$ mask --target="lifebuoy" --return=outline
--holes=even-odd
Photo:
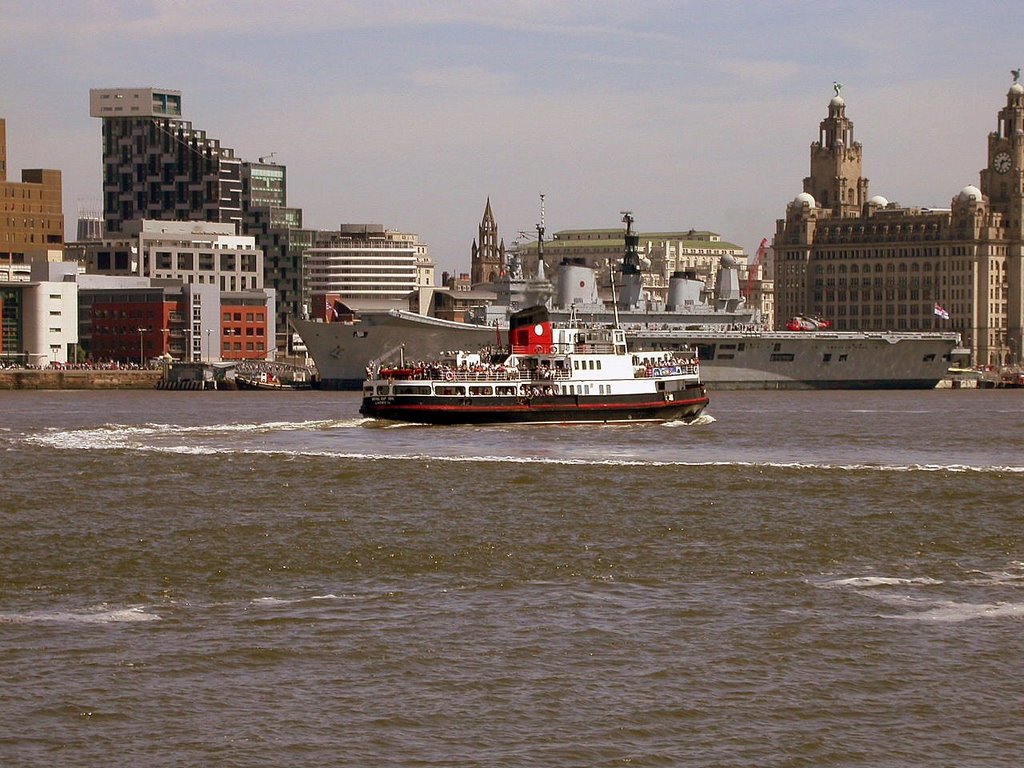
[[[544,348],[540,345],[536,345],[535,348],[535,354],[542,354]]]
[[[444,374],[444,379],[447,381],[453,381],[455,377],[453,372],[447,370]]]

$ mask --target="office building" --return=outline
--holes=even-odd
[[[434,285],[434,266],[427,253],[427,246],[420,242],[417,235],[390,230],[375,224],[342,224],[339,230],[324,233],[315,245],[305,251],[307,267],[306,278],[311,295],[331,295],[345,302],[385,301],[405,304],[409,294],[421,286]]]
[[[21,182],[7,181],[6,121],[0,117],[0,262],[8,265],[26,263],[27,252],[63,246],[64,240],[64,219],[62,209],[62,184],[60,171],[49,169],[24,169],[21,173]]]
[[[207,284],[217,286],[220,291],[258,290],[264,288],[263,252],[257,248],[254,237],[235,234],[235,225],[196,221],[181,221],[139,220],[124,222],[120,232],[97,241],[86,241],[78,245],[90,273],[174,280],[189,284]]]
[[[782,327],[792,315],[816,315],[831,320],[836,330],[958,330],[977,364],[1002,365],[1021,362],[1024,309],[1022,218],[1024,214],[1024,86],[1015,77],[987,141],[987,161],[977,185],[968,183],[941,207],[903,206],[880,195],[869,196],[868,181],[862,174],[863,147],[856,140],[839,84],[819,128],[818,140],[811,144],[810,175],[804,179],[802,192],[787,206],[785,218],[779,219],[774,240],[776,325]]]

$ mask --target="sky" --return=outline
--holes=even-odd
[[[67,234],[73,240],[78,211],[101,209],[100,120],[88,117],[89,88],[152,87],[182,90],[182,116],[248,161],[271,154],[288,169],[288,204],[303,208],[305,226],[329,229],[344,223],[374,223],[421,236],[440,271],[468,272],[471,248],[488,197],[505,244],[535,230],[544,194],[546,231],[621,227],[621,211],[631,210],[641,231],[711,230],[753,255],[762,237],[769,238],[809,171],[809,152],[838,80],[863,156],[869,191],[905,205],[947,207],[960,188],[977,182],[986,160],[987,138],[1012,82],[1010,70],[1024,65],[1019,3],[923,0],[841,2],[642,0],[339,0],[216,2],[141,0],[0,0],[0,116],[7,120],[8,180],[19,180],[22,168],[61,169]]]

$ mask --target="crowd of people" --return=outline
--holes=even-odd
[[[58,362],[51,362],[44,365],[22,363],[17,361],[0,359],[0,370],[71,370],[92,371],[115,370],[155,370],[161,367],[160,363],[151,361],[141,366],[136,362],[99,361],[71,362],[64,363]]]

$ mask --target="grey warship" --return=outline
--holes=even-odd
[[[528,279],[514,263],[506,276],[491,286],[498,299],[465,322],[454,322],[399,309],[363,311],[354,320],[329,322],[300,319],[292,320],[317,368],[319,386],[329,389],[361,389],[367,369],[406,349],[431,358],[452,350],[482,349],[494,344],[497,336],[508,328],[508,317],[517,309],[539,303],[549,307],[552,321],[566,321],[570,316],[602,323],[614,322],[625,331],[631,350],[670,352],[694,347],[699,353],[703,382],[711,389],[933,389],[960,354],[960,334],[948,332],[863,332],[822,330],[774,331],[762,328],[758,311],[746,305],[740,291],[739,266],[733,256],[723,255],[712,290],[692,272],[679,271],[672,274],[663,304],[644,297],[637,235],[632,228],[633,218],[627,211],[625,243],[617,301],[610,307],[599,299],[595,269],[569,257],[559,263],[553,283],[544,276],[543,225],[538,225],[539,273]]]

